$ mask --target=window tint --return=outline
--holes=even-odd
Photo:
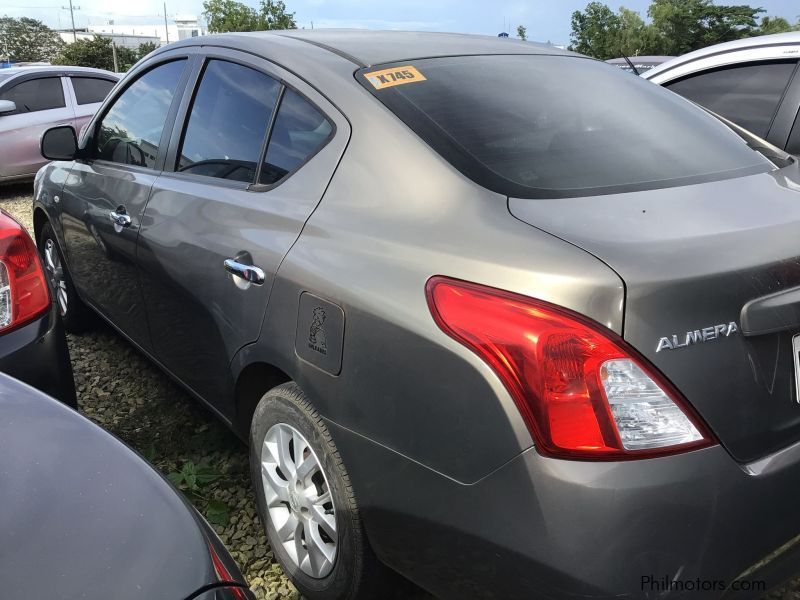
[[[77,104],[81,105],[102,102],[116,83],[105,79],[84,77],[71,77],[71,80],[76,98]]]
[[[390,76],[382,73],[369,77],[371,72],[394,68],[390,65],[366,68],[356,78],[457,169],[483,186],[506,195],[531,198],[579,196],[657,188],[770,170],[773,166],[715,118],[675,94],[609,65],[580,57],[529,55],[497,55],[420,59],[411,64],[426,78],[399,85],[382,85],[381,76],[391,83]],[[398,64],[396,80],[407,79],[408,63]]]
[[[0,99],[15,101],[17,108],[14,114],[19,114],[66,107],[61,80],[58,76],[38,79],[28,80],[18,84],[0,95]]]
[[[100,123],[98,130],[95,156],[101,159],[124,164],[153,167],[158,151],[160,140],[169,109],[185,64],[186,60],[177,60],[159,66],[145,73],[126,89],[115,101]]]
[[[274,184],[296,169],[325,144],[332,131],[332,125],[322,114],[300,95],[287,88],[281,102],[270,137],[267,152],[259,180],[260,184]]]
[[[281,84],[271,77],[248,67],[225,61],[211,60],[208,64],[193,102],[178,161],[177,171],[253,183],[263,143]]]
[[[761,137],[766,136],[783,94],[789,82],[796,63],[792,62],[764,63],[733,67],[702,73],[665,85],[671,90],[725,117]]]

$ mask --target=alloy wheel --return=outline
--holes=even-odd
[[[314,578],[323,578],[331,572],[335,564],[338,538],[335,507],[329,484],[320,462],[307,440],[296,428],[284,423],[277,423],[268,430],[261,449],[261,474],[269,517],[283,547],[295,564],[307,575]]]
[[[64,317],[67,313],[68,305],[67,286],[65,277],[58,250],[53,240],[49,238],[45,240],[44,255],[45,269],[51,284],[51,288],[55,294],[61,316]]]

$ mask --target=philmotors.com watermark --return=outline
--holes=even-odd
[[[667,576],[641,575],[641,592],[696,592],[701,593],[705,592],[740,591],[758,593],[767,591],[766,581],[760,580],[738,579],[728,583],[722,580],[713,580],[697,578],[693,579],[678,579]]]

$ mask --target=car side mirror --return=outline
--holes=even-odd
[[[17,109],[15,102],[8,100],[0,100],[0,116],[8,113],[15,112]]]
[[[78,149],[77,140],[74,128],[68,125],[63,125],[48,129],[42,136],[40,146],[42,156],[49,160],[60,160],[67,161],[74,160],[77,154]]]

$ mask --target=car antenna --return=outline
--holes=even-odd
[[[640,77],[640,73],[638,70],[632,62],[627,56],[623,55],[623,57],[628,64],[636,75]]]

